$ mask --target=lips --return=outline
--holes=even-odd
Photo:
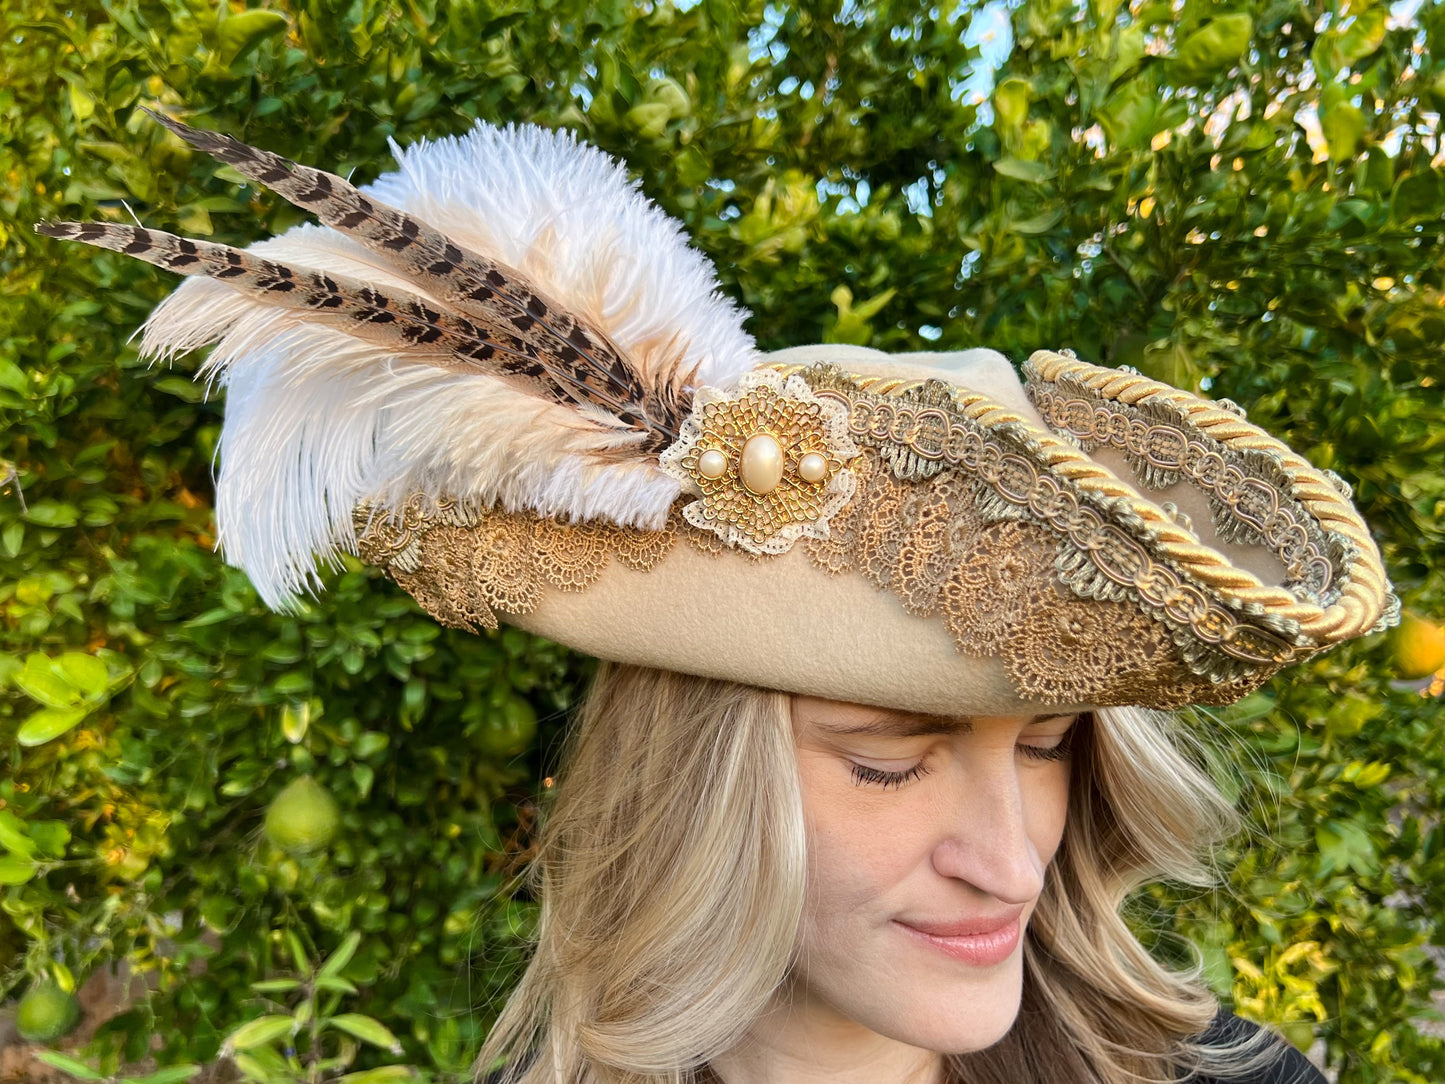
[[[1021,908],[1006,913],[947,920],[916,919],[892,920],[897,927],[917,943],[972,966],[986,967],[1000,964],[1013,955],[1021,936]]]

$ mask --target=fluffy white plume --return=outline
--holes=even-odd
[[[158,307],[145,326],[142,347],[150,357],[167,357],[216,341],[204,373],[228,390],[216,491],[219,544],[228,560],[246,571],[267,603],[276,608],[317,587],[317,558],[330,564],[357,547],[351,511],[363,498],[390,512],[414,495],[471,499],[513,510],[655,528],[663,524],[680,485],[658,468],[655,455],[625,454],[643,438],[592,408],[549,403],[482,374],[460,374],[395,355],[337,329],[241,295],[221,281],[194,276]],[[643,197],[618,163],[564,131],[479,125],[467,136],[395,149],[400,167],[363,191],[414,215],[467,248],[511,266],[568,311],[605,333],[640,374],[697,366],[698,384],[727,387],[758,360],[740,310],[720,294],[710,264],[688,244],[678,225]],[[425,290],[337,231],[308,224],[250,248],[274,260],[426,295]]]

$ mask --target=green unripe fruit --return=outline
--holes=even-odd
[[[31,1042],[48,1042],[61,1038],[72,1030],[78,1021],[80,1014],[79,1003],[73,995],[50,983],[33,985],[20,1001],[15,1019],[16,1029],[21,1038]]]
[[[494,759],[505,760],[524,752],[534,740],[537,730],[537,719],[535,710],[528,701],[516,696],[509,696],[495,707],[475,736],[475,745],[478,751]]]
[[[339,825],[339,812],[337,804],[328,791],[311,776],[307,775],[295,780],[279,793],[267,809],[264,824],[265,836],[275,845],[288,853],[300,855],[310,854],[326,848],[335,836]]]

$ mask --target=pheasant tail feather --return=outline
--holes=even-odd
[[[371,198],[339,176],[299,164],[274,153],[255,148],[224,134],[194,128],[150,110],[149,114],[178,137],[280,195],[334,229],[358,241],[415,282],[439,302],[497,328],[510,328],[533,343],[535,360],[572,399],[597,406],[650,435],[645,447],[654,451],[677,439],[681,415],[658,410],[681,399],[676,389],[649,389],[646,382],[604,335],[544,296],[518,272],[466,249],[416,217]]]

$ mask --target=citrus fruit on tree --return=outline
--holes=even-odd
[[[536,712],[530,703],[521,697],[510,695],[495,702],[475,736],[476,746],[481,753],[494,757],[509,758],[524,752],[535,738],[537,727]]]
[[[339,827],[339,808],[327,790],[309,774],[294,780],[273,799],[265,814],[264,829],[266,837],[279,848],[291,854],[309,854],[328,847]]]
[[[1395,668],[1400,679],[1410,681],[1426,678],[1445,666],[1445,629],[1431,621],[1415,614],[1406,613],[1391,634]]]
[[[52,983],[46,982],[33,985],[20,1001],[15,1018],[16,1029],[21,1038],[33,1042],[48,1042],[62,1037],[72,1030],[81,1015],[77,998]]]

